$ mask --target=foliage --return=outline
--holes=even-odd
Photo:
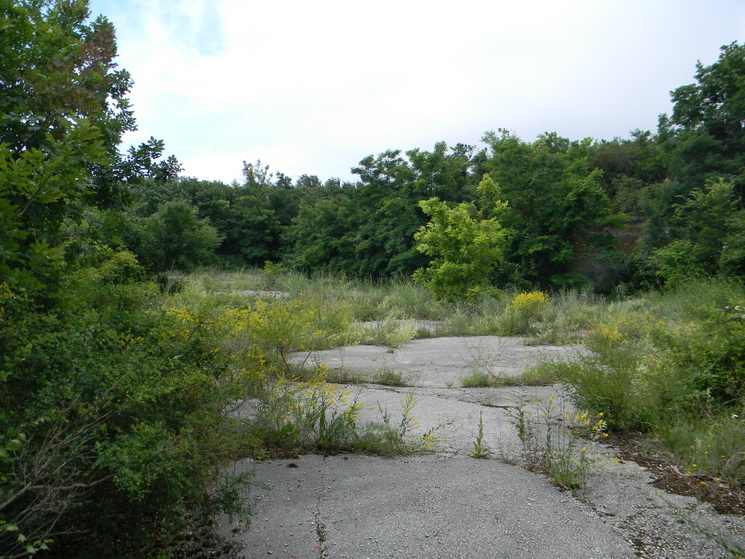
[[[743,255],[741,238],[745,231],[740,229],[744,220],[745,210],[736,210],[736,204],[732,185],[721,180],[703,189],[693,189],[686,201],[677,206],[674,212],[674,223],[678,226],[680,237],[652,253],[652,262],[657,266],[657,274],[668,283],[674,283],[695,275],[710,276],[722,271],[735,271],[741,269],[745,264],[742,260]]]
[[[116,42],[112,25],[103,17],[88,23],[88,2],[24,1],[2,2],[0,8],[5,24],[0,45],[0,154],[0,274],[12,286],[51,293],[63,254],[69,260],[75,253],[64,251],[64,222],[80,222],[88,208],[120,208],[127,198],[125,184],[158,169],[162,176],[172,176],[179,166],[172,158],[162,164],[154,162],[162,153],[163,143],[153,139],[124,157],[116,150],[123,133],[134,129],[135,125],[126,95],[131,85],[129,73],[115,68]]]
[[[414,273],[414,281],[427,286],[437,298],[475,297],[481,292],[489,290],[490,276],[501,258],[506,241],[507,233],[495,216],[487,219],[481,217],[474,203],[461,203],[454,207],[435,198],[418,203],[431,221],[414,235],[417,250],[433,258],[427,268],[421,268]],[[487,175],[478,186],[484,199],[491,202],[488,212],[498,215],[505,211],[507,204],[498,201],[499,189]]]
[[[373,377],[372,381],[376,384],[387,386],[396,386],[400,387],[409,385],[409,379],[410,375],[406,375],[400,372],[393,371],[384,368],[376,372]]]
[[[339,390],[338,386],[325,383],[325,369],[321,367],[316,372],[311,380],[294,384],[281,377],[267,384],[260,395],[258,406],[252,418],[249,431],[263,448],[277,447],[296,450],[305,447],[320,450],[324,452],[335,452],[354,449],[357,439],[357,420],[362,404],[354,399],[350,400],[351,392]]]
[[[510,421],[515,428],[523,448],[523,457],[529,469],[545,474],[560,488],[572,490],[580,489],[584,484],[587,477],[590,463],[587,450],[589,444],[605,436],[606,424],[602,412],[593,418],[588,411],[574,411],[567,406],[562,406],[563,400],[553,394],[547,399],[539,397],[529,398],[523,393],[513,407],[508,410]]]
[[[3,387],[0,396],[0,433],[11,440],[27,435],[22,448],[11,447],[10,457],[0,464],[4,480],[0,514],[32,541],[52,538],[73,557],[73,540],[83,554],[105,555],[117,539],[127,536],[132,542],[150,537],[141,518],[165,514],[166,528],[175,529],[182,507],[207,504],[205,489],[223,460],[235,455],[239,446],[226,415],[226,404],[246,382],[242,377],[233,375],[224,357],[214,347],[216,309],[210,306],[182,307],[163,298],[154,284],[140,282],[142,272],[131,255],[103,250],[97,267],[81,269],[66,276],[61,289],[65,295],[52,310],[43,310],[8,292],[2,301]],[[83,545],[69,533],[78,524],[99,535]],[[113,520],[120,529],[111,531]]]
[[[416,332],[414,324],[410,321],[401,321],[389,316],[382,319],[362,326],[359,330],[359,339],[360,343],[371,345],[383,345],[393,349],[412,340],[415,336]]]
[[[590,141],[572,142],[553,133],[541,135],[533,144],[523,143],[515,136],[501,129],[499,135],[493,132],[487,133],[483,140],[489,145],[490,153],[486,164],[490,177],[501,189],[501,195],[509,205],[501,220],[504,226],[514,232],[505,251],[505,264],[501,272],[502,280],[514,283],[525,281],[537,285],[561,287],[576,287],[589,283],[589,277],[579,272],[575,265],[578,259],[590,257],[597,259],[596,251],[613,248],[614,240],[604,229],[620,223],[612,213],[609,199],[601,187],[599,170],[591,168],[589,163]]]
[[[479,459],[486,459],[490,457],[492,451],[483,443],[484,435],[483,412],[480,410],[478,432],[473,444],[473,451],[470,456]]]
[[[152,216],[138,220],[136,224],[137,232],[137,240],[133,242],[133,248],[144,265],[154,273],[162,273],[173,270],[188,271],[200,265],[207,265],[216,263],[215,251],[220,243],[219,233],[205,220],[198,219],[195,209],[184,202],[176,201],[166,203]]]
[[[59,271],[63,255],[59,232],[64,219],[76,215],[78,205],[89,189],[87,165],[105,161],[106,156],[98,131],[87,121],[80,121],[76,126],[68,125],[60,131],[58,139],[48,135],[45,147],[28,147],[15,154],[7,144],[0,144],[0,219],[3,225],[0,235],[0,272],[11,286],[38,289]]]
[[[461,385],[465,388],[485,387],[492,386],[496,376],[491,372],[480,370],[476,370],[461,379]]]
[[[316,350],[348,344],[355,340],[354,333],[349,327],[349,317],[346,313],[347,309],[342,306],[336,307],[323,300],[277,298],[268,300],[258,299],[251,305],[230,309],[227,314],[228,322],[233,330],[231,335],[233,351],[239,354],[251,355],[255,347],[271,358],[282,375],[290,375],[301,372],[309,356]],[[289,354],[294,351],[304,352],[306,357],[297,370],[290,361]]]
[[[541,320],[544,310],[549,306],[550,302],[548,296],[543,292],[537,291],[518,293],[507,307],[504,313],[500,319],[502,333],[506,335],[522,335],[531,334],[535,329],[537,323]]]
[[[527,144],[507,132],[485,134],[488,148],[476,154],[471,146],[436,144],[432,150],[387,151],[361,159],[354,184],[303,175],[295,180],[260,163],[245,165],[242,185],[176,177],[181,167],[155,137],[120,154],[121,135],[136,128],[127,96],[132,83],[128,72],[117,68],[115,30],[105,18],[88,21],[88,1],[26,0],[0,3],[3,25],[0,54],[0,339],[0,546],[8,556],[23,556],[50,548],[65,556],[137,556],[157,542],[151,524],[163,525],[162,545],[177,532],[182,511],[195,507],[210,511],[209,485],[219,483],[219,465],[237,455],[280,448],[359,449],[387,454],[431,447],[433,432],[415,438],[414,392],[402,401],[400,422],[384,409],[381,422],[357,425],[361,404],[327,383],[318,369],[309,380],[290,380],[292,373],[307,374],[289,355],[368,339],[393,346],[411,339],[417,329],[410,320],[442,320],[435,328],[448,333],[524,333],[538,340],[568,341],[586,333],[592,353],[555,367],[555,374],[575,385],[579,404],[606,415],[609,429],[644,429],[668,442],[683,458],[722,479],[745,480],[745,438],[739,424],[745,387],[742,308],[745,298],[738,283],[693,282],[689,276],[745,275],[743,104],[744,46],[725,45],[716,64],[696,66],[695,83],[674,90],[672,117],[662,116],[656,136],[637,130],[631,140],[574,142],[550,132]],[[263,277],[227,278],[247,291],[271,284],[288,296],[259,301],[236,293],[211,293],[188,281],[180,293],[163,293],[146,275],[218,262],[233,266],[269,264]],[[551,438],[540,460],[562,485],[574,485],[583,460],[563,451],[579,443]],[[619,294],[662,280],[668,291],[609,304],[557,289],[584,285]],[[512,303],[496,289],[507,286],[515,290],[546,289],[517,296]],[[530,446],[531,427],[525,416],[517,416],[517,428]],[[248,398],[258,405],[246,421],[236,403]],[[233,483],[215,491],[229,509]],[[545,433],[552,435],[554,412],[544,409]],[[618,212],[629,212],[636,231],[621,231],[628,219]],[[363,330],[354,322],[378,321],[378,328]],[[421,286],[403,281],[413,274]]]
[[[744,433],[733,419],[742,413],[742,400],[745,393],[745,349],[743,332],[745,294],[740,285],[719,281],[698,281],[681,284],[670,292],[610,308],[609,317],[590,333],[588,345],[592,353],[555,367],[555,373],[574,386],[578,405],[605,415],[608,428],[617,431],[642,431],[666,441],[683,460],[705,466],[708,475],[739,482],[745,475],[745,465],[738,459],[745,445]]]
[[[682,86],[674,90],[671,95],[674,106],[671,117],[664,116],[660,124],[660,131],[666,139],[665,148],[669,153],[671,174],[673,179],[687,186],[687,190],[720,178],[729,181],[734,181],[740,197],[743,193],[742,175],[744,162],[742,147],[745,136],[739,123],[743,120],[744,110],[742,80],[745,75],[745,45],[734,43],[722,46],[718,61],[706,67],[700,62],[696,63],[695,83]]]

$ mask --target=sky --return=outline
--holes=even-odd
[[[484,146],[479,141],[487,130],[507,129],[527,142],[544,132],[554,132],[573,140],[627,138],[634,129],[655,131],[659,114],[671,112],[670,91],[694,81],[697,60],[706,65],[716,62],[722,45],[745,40],[745,1],[732,0],[374,0],[90,0],[91,16],[105,15],[116,27],[120,67],[127,68],[135,82],[130,94],[139,130],[125,136],[125,148],[153,137],[165,140],[167,154],[174,154],[185,168],[182,175],[229,183],[242,177],[243,162],[257,162],[295,178],[303,174],[354,181],[351,170],[362,158],[389,150],[432,149],[438,141]]]

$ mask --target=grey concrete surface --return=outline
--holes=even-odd
[[[520,468],[493,460],[479,461],[465,457],[449,458],[422,456],[407,458],[383,458],[352,455],[329,457],[307,456],[291,461],[283,460],[255,464],[249,461],[236,464],[236,470],[253,469],[266,488],[257,488],[255,511],[249,528],[232,536],[240,539],[243,557],[354,558],[468,558],[481,557],[518,558],[633,558],[634,553],[622,537],[603,523],[593,512],[566,493],[561,493],[547,481]],[[231,526],[224,520],[223,529]]]
[[[611,448],[588,444],[592,462],[585,489],[576,496],[558,490],[546,479],[520,468],[521,446],[510,420],[517,402],[522,396],[548,398],[554,393],[560,406],[571,405],[561,386],[461,389],[459,380],[476,366],[506,374],[518,374],[525,366],[545,358],[557,359],[571,356],[578,348],[526,347],[519,338],[465,337],[418,340],[390,352],[387,348],[357,347],[316,353],[315,360],[367,375],[382,369],[411,373],[411,387],[347,386],[364,405],[360,421],[380,421],[380,409],[386,410],[394,423],[400,419],[402,401],[413,389],[416,405],[412,412],[420,426],[413,437],[434,428],[438,445],[432,454],[393,458],[361,456],[307,457],[258,463],[246,459],[233,465],[236,472],[256,471],[256,478],[249,495],[254,512],[249,527],[237,519],[217,518],[219,534],[234,543],[239,557],[352,558],[379,557],[432,558],[485,557],[517,559],[552,558],[726,558],[745,545],[745,523],[742,518],[717,515],[709,505],[653,488],[649,474],[636,464],[618,460]],[[484,442],[493,452],[491,460],[470,459],[480,415],[484,423]]]
[[[547,359],[563,359],[581,350],[575,346],[525,346],[520,338],[489,336],[465,336],[433,338],[415,340],[398,348],[390,348],[382,346],[356,346],[313,352],[306,361],[307,354],[293,355],[293,361],[297,363],[304,361],[308,364],[325,363],[331,370],[342,369],[362,374],[369,378],[376,372],[386,370],[399,372],[410,378],[411,383],[417,386],[446,388],[449,382],[458,387],[462,378],[476,370],[502,375],[517,375],[527,367]]]

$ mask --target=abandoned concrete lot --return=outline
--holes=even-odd
[[[520,338],[476,337],[420,339],[395,349],[373,346],[350,347],[315,353],[309,360],[371,379],[382,369],[402,373],[410,386],[394,387],[371,384],[348,386],[365,405],[360,421],[375,421],[383,408],[393,415],[400,413],[400,401],[413,390],[417,401],[414,413],[422,431],[436,428],[437,446],[432,453],[392,458],[352,455],[322,457],[314,455],[258,463],[248,459],[235,463],[234,471],[256,471],[256,483],[249,489],[254,511],[249,527],[225,516],[218,519],[220,534],[234,543],[239,557],[290,557],[301,558],[384,557],[600,558],[653,557],[657,558],[732,557],[735,547],[745,547],[745,523],[741,517],[717,515],[710,506],[691,498],[667,493],[651,486],[652,477],[642,466],[618,460],[611,447],[590,444],[592,459],[586,486],[576,495],[558,489],[545,478],[519,467],[521,446],[508,412],[523,395],[564,398],[562,387],[461,388],[461,379],[476,367],[504,375],[517,375],[527,366],[544,359],[565,359],[580,348],[525,346]],[[480,417],[484,420],[484,444],[492,450],[492,458],[479,461],[470,457]]]

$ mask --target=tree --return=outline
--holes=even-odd
[[[645,188],[663,181],[668,176],[662,157],[660,143],[647,131],[636,130],[631,133],[632,138],[627,140],[617,138],[611,141],[602,141],[589,147],[589,162],[591,167],[603,171],[599,179],[601,186],[611,200],[616,211],[637,215],[640,214],[639,203],[639,196]]]
[[[126,71],[115,69],[116,44],[113,26],[102,16],[89,24],[88,2],[84,1],[24,0],[18,2],[0,0],[1,31],[0,36],[0,201],[0,273],[13,288],[37,289],[46,284],[48,296],[64,252],[63,222],[80,221],[91,208],[120,207],[127,200],[126,181],[138,179],[143,173],[157,170],[161,176],[175,173],[178,164],[171,158],[163,164],[153,163],[162,153],[162,143],[154,140],[124,157],[118,151],[121,135],[136,128],[127,97],[132,81]]]
[[[459,297],[473,297],[490,289],[490,275],[502,257],[507,237],[507,232],[496,217],[485,218],[474,203],[449,204],[434,198],[420,202],[419,206],[431,220],[414,235],[417,250],[432,258],[428,266],[417,270],[414,274],[414,281],[427,286],[438,299],[449,299]],[[481,182],[478,189],[482,196],[482,201],[490,201],[489,213],[495,216],[503,214],[508,205],[498,200],[500,190],[487,174]]]
[[[668,153],[670,177],[684,187],[680,194],[685,195],[692,189],[720,177],[732,183],[739,198],[745,197],[745,45],[734,43],[722,46],[718,61],[706,67],[699,61],[696,66],[695,82],[675,89],[671,95],[674,106],[672,116],[663,115],[660,121],[659,132]]]
[[[674,283],[696,275],[712,276],[720,272],[737,273],[745,269],[743,235],[745,231],[745,210],[737,210],[733,187],[730,183],[720,180],[702,189],[694,189],[685,201],[676,207],[674,213],[675,237],[668,244],[652,252],[652,261],[657,269],[656,274],[668,283]]]
[[[127,181],[162,166],[153,163],[163,149],[157,141],[125,157],[117,152],[122,133],[135,127],[126,96],[132,81],[112,63],[117,51],[113,27],[103,17],[89,23],[87,0],[0,0],[0,341],[3,362],[0,377],[0,544],[3,556],[26,557],[46,547],[48,538],[73,531],[68,517],[74,511],[113,508],[113,490],[97,501],[90,493],[97,484],[116,476],[104,463],[103,451],[115,429],[121,434],[137,422],[121,410],[126,391],[113,395],[130,365],[122,365],[124,355],[108,342],[128,332],[122,317],[131,310],[135,319],[146,318],[144,296],[152,286],[139,284],[140,268],[131,254],[104,247],[100,236],[86,234],[83,220],[106,208],[119,208],[126,200]],[[78,257],[83,242],[99,254],[87,267]],[[146,372],[138,386],[144,387],[154,367],[142,367],[142,359],[133,368]],[[172,415],[174,431],[186,433],[189,428]],[[195,409],[193,401],[181,409]]]
[[[286,231],[284,239],[288,246],[284,256],[284,261],[294,268],[306,271],[323,271],[352,273],[350,265],[355,262],[353,230],[354,205],[350,195],[344,190],[334,190],[330,192],[324,187],[327,191],[325,195],[314,202],[303,204],[291,227]]]
[[[141,261],[151,270],[156,273],[162,273],[174,269],[189,271],[199,265],[208,265],[216,262],[215,251],[220,243],[219,232],[206,221],[197,218],[196,209],[182,201],[167,202],[153,215],[140,221],[140,237],[136,252]]]
[[[568,287],[591,283],[590,278],[578,270],[577,263],[585,259],[597,260],[599,252],[612,248],[614,240],[606,229],[623,221],[614,217],[609,200],[600,183],[601,171],[591,168],[588,160],[592,141],[572,142],[553,133],[544,134],[531,144],[525,143],[509,132],[501,131],[500,135],[488,132],[484,138],[492,150],[485,164],[491,177],[501,188],[503,198],[510,204],[502,220],[503,225],[514,232],[505,251],[505,264],[501,269],[502,282],[537,284],[547,287]]]

